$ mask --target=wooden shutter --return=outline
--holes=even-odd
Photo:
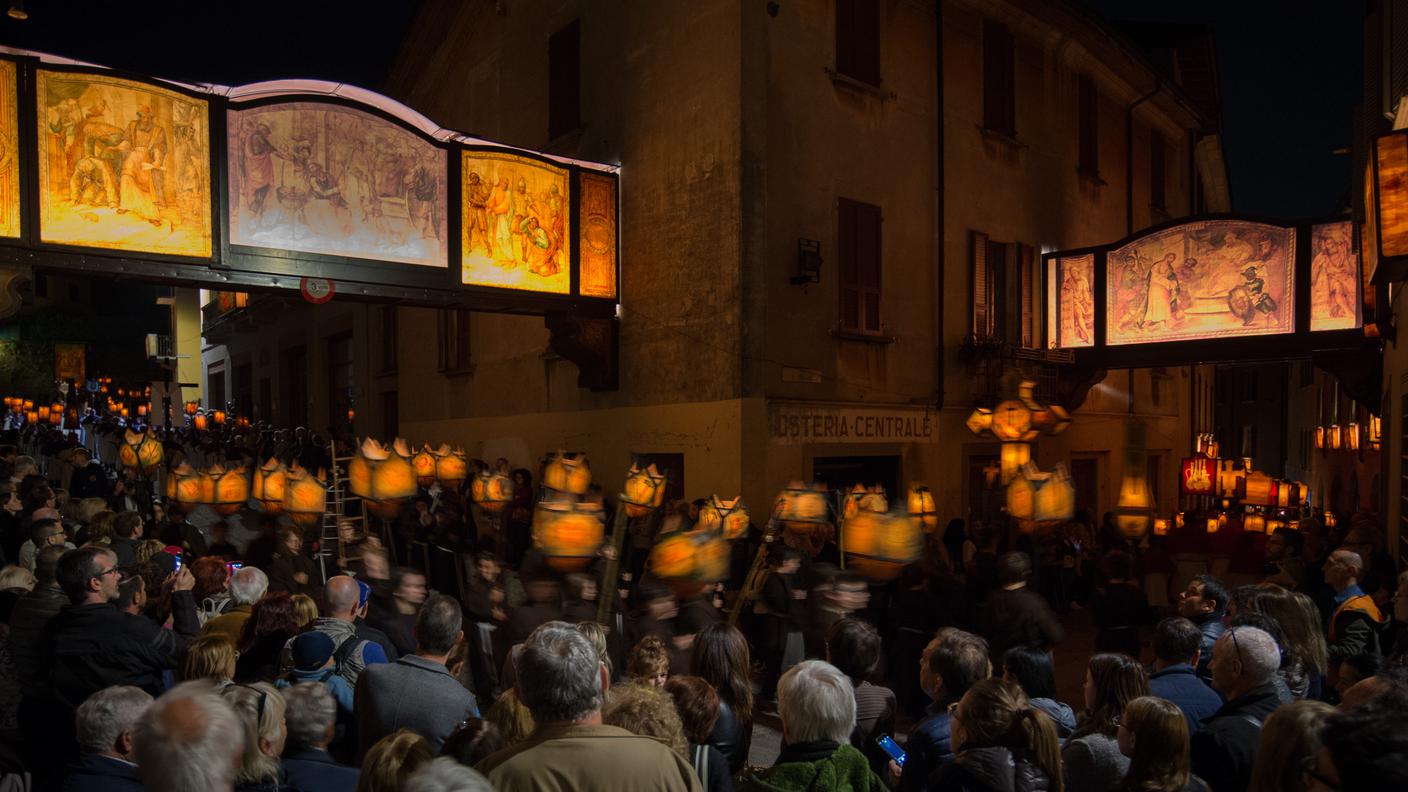
[[[1015,136],[1015,77],[1014,39],[1012,33],[1005,25],[989,20],[984,20],[983,29],[983,115],[985,128],[1011,136]]]
[[[579,20],[574,20],[550,36],[548,58],[549,85],[548,90],[548,114],[549,138],[553,139],[580,127],[580,29]]]
[[[881,329],[880,309],[882,281],[881,264],[881,216],[880,207],[843,198],[838,200],[838,249],[840,277],[839,319],[842,329],[868,333],[879,333]]]
[[[1099,172],[1098,141],[1098,114],[1097,107],[1098,95],[1092,78],[1088,75],[1080,75],[1078,79],[1078,108],[1079,124],[1078,129],[1079,161],[1079,170],[1095,176]]]
[[[989,244],[987,234],[973,230],[970,234],[971,246],[971,285],[972,319],[971,332],[978,336],[987,336],[992,334],[991,317],[991,292],[992,282],[987,253]]]
[[[879,67],[879,9],[878,0],[836,0],[836,69],[838,73],[871,85],[880,85]]]
[[[861,303],[858,255],[857,203],[846,199],[838,199],[838,232],[839,286],[839,323],[842,329],[859,330],[861,323]]]
[[[1031,246],[1019,243],[1017,247],[1018,257],[1018,265],[1020,313],[1020,333],[1021,347],[1029,349],[1036,348],[1037,323],[1036,310],[1034,250]]]

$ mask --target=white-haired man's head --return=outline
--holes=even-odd
[[[778,709],[786,742],[793,744],[826,740],[845,744],[856,726],[856,706],[853,688],[849,679],[834,666],[819,660],[809,660],[792,667],[782,677],[778,684]]]
[[[238,716],[207,681],[191,681],[175,686],[152,704],[138,722],[135,734],[135,755],[144,789],[150,792],[187,792],[192,789],[225,792],[233,789],[243,751],[243,728]]]
[[[1271,681],[1277,672],[1281,661],[1280,649],[1270,634],[1258,628],[1246,626],[1229,628],[1214,646],[1210,668],[1212,675],[1212,685],[1227,701],[1241,696],[1253,689]]]
[[[134,733],[138,720],[153,703],[151,695],[134,686],[113,686],[94,693],[79,706],[75,715],[76,734],[81,754],[113,757],[131,761],[134,745]]]
[[[257,601],[266,593],[268,586],[268,579],[266,573],[255,567],[244,567],[235,571],[230,579],[228,588],[232,602],[236,605],[251,605]]]
[[[439,757],[416,771],[406,783],[405,792],[493,792],[493,788],[485,777],[474,769],[461,764],[451,757]]]

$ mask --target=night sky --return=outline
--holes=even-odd
[[[1350,156],[1332,153],[1351,144],[1351,119],[1361,93],[1363,0],[1175,0],[1140,2],[1125,0],[1079,0],[1106,19],[1207,25],[1214,28],[1219,59],[1224,140],[1235,211],[1290,219],[1330,215],[1345,204],[1350,184]],[[0,16],[0,42],[185,81],[237,84],[282,77],[313,77],[347,82],[375,89],[381,85],[418,5],[414,0],[320,2],[249,0],[238,2],[199,0],[125,3],[108,0],[26,0],[30,18],[22,23]]]

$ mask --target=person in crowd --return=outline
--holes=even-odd
[[[334,697],[323,684],[302,682],[281,691],[286,703],[287,738],[282,755],[282,765],[288,785],[303,792],[355,792],[359,776],[358,769],[337,763],[327,750],[334,736],[338,712]]]
[[[369,748],[363,763],[356,792],[402,792],[411,776],[422,767],[431,763],[435,756],[435,752],[425,738],[411,730],[403,728],[386,735]]]
[[[1359,553],[1341,549],[1332,552],[1324,566],[1324,581],[1335,592],[1332,602],[1333,609],[1328,621],[1327,650],[1332,682],[1340,663],[1349,656],[1364,653],[1381,654],[1378,634],[1386,620],[1373,599],[1358,586],[1364,565]]]
[[[1388,620],[1384,627],[1380,643],[1386,658],[1398,658],[1408,656],[1408,570],[1399,574],[1395,590],[1388,609]]]
[[[228,588],[230,574],[228,566],[222,559],[211,557],[203,557],[195,560],[189,565],[196,580],[193,595],[196,602],[202,625],[211,618],[220,615],[230,604]]]
[[[1349,689],[1362,680],[1378,675],[1383,666],[1383,659],[1377,654],[1364,653],[1346,658],[1341,662],[1337,679],[1334,688],[1338,697],[1343,698]]]
[[[1408,711],[1401,707],[1366,706],[1349,712],[1337,712],[1328,716],[1320,732],[1321,747],[1314,760],[1303,765],[1307,783],[1306,789],[1315,792],[1332,792],[1338,790],[1396,790],[1408,788]]]
[[[337,674],[334,665],[335,646],[332,638],[324,632],[310,631],[294,636],[291,645],[293,668],[287,675],[280,677],[276,684],[279,689],[289,688],[301,683],[309,682],[321,684],[326,688],[336,703],[338,716],[344,723],[350,721],[354,706],[354,692],[345,679]]]
[[[243,626],[250,618],[252,606],[265,594],[268,588],[268,579],[264,572],[257,568],[246,566],[235,571],[230,577],[228,585],[230,605],[223,613],[208,620],[202,627],[202,635],[221,634],[233,643],[238,642]]]
[[[560,619],[562,613],[558,586],[555,580],[544,572],[533,572],[525,577],[524,587],[525,601],[520,605],[510,608],[505,631],[510,645],[521,643],[538,626],[547,622]],[[661,634],[667,639],[672,637],[672,630]],[[628,625],[628,634],[634,634],[629,631],[632,625]]]
[[[704,792],[731,792],[733,784],[726,757],[708,742],[718,715],[719,697],[712,687],[700,677],[688,675],[676,675],[666,682],[665,691],[673,698],[688,745],[689,759],[704,786]]]
[[[379,738],[401,728],[409,728],[426,738],[433,752],[438,751],[445,738],[468,717],[480,717],[474,697],[446,668],[445,661],[452,648],[463,638],[461,608],[458,602],[442,594],[427,599],[421,608],[414,628],[417,644],[415,653],[403,656],[393,663],[373,665],[363,671],[354,690],[358,739],[364,753]]]
[[[602,721],[605,725],[619,727],[635,734],[653,738],[682,757],[689,758],[688,744],[685,737],[681,720],[672,699],[661,687],[636,683],[629,683],[610,687],[606,695],[602,711]]]
[[[482,761],[478,768],[499,792],[570,788],[584,792],[614,792],[702,790],[701,782],[687,761],[660,743],[601,723],[601,709],[605,690],[609,687],[609,677],[594,647],[577,629],[564,622],[550,622],[537,628],[524,643],[517,662],[517,692],[538,724],[531,739],[496,753]]]
[[[955,759],[939,768],[927,788],[936,792],[1023,792],[1046,789],[1062,792],[1062,767],[1059,741],[1049,717],[1032,706],[1017,684],[991,677],[977,682],[957,703],[952,714],[953,743],[958,749]]]
[[[133,686],[113,686],[96,692],[80,705],[75,715],[75,728],[80,755],[76,763],[67,770],[62,787],[65,792],[140,792],[142,786],[134,761],[135,751],[134,734],[137,723],[153,702],[152,695]]]
[[[998,589],[991,593],[983,607],[981,617],[982,633],[987,640],[993,656],[1000,658],[1005,651],[1013,646],[1038,646],[1051,649],[1064,638],[1064,631],[1051,608],[1044,599],[1027,587],[1032,573],[1031,559],[1024,553],[1013,552],[1005,554],[998,559],[996,570]]]
[[[613,673],[613,665],[608,646],[607,630],[600,624],[594,621],[576,622],[575,627],[587,637],[599,654],[609,673]]]
[[[1290,591],[1300,591],[1305,583],[1305,567],[1301,556],[1305,545],[1304,535],[1297,528],[1283,527],[1275,530],[1267,539],[1265,549],[1266,562],[1264,583],[1276,584]]]
[[[1280,673],[1292,697],[1298,699],[1321,699],[1324,680],[1328,667],[1328,650],[1317,607],[1308,596],[1276,585],[1263,583],[1255,587],[1248,601],[1249,608],[1270,618],[1277,626],[1282,634],[1283,662]]]
[[[754,604],[754,612],[760,617],[758,623],[763,629],[759,648],[763,653],[764,674],[762,692],[763,699],[771,699],[776,685],[783,671],[803,658],[804,642],[802,633],[803,605],[807,592],[799,586],[797,579],[801,564],[801,553],[779,542],[770,547],[769,556],[770,568],[758,598]]]
[[[177,677],[182,681],[206,680],[220,687],[233,683],[236,670],[237,653],[234,645],[223,635],[201,635],[186,643]]]
[[[1142,696],[1129,701],[1117,728],[1117,742],[1120,753],[1129,760],[1129,770],[1115,788],[1119,792],[1207,792],[1207,785],[1190,774],[1189,735],[1183,713],[1172,702],[1153,696]]]
[[[1228,628],[1236,626],[1257,628],[1267,633],[1275,643],[1280,654],[1281,664],[1272,682],[1281,703],[1287,703],[1295,699],[1291,691],[1291,685],[1288,681],[1288,668],[1291,658],[1284,635],[1279,624],[1274,619],[1252,610],[1248,609],[1229,620],[1225,620]],[[1306,684],[1304,678],[1291,677],[1291,682],[1298,683],[1303,690]]]
[[[179,546],[186,558],[191,560],[208,555],[208,546],[204,536],[198,528],[187,521],[185,510],[173,504],[167,508],[167,520],[157,533],[159,539],[167,546]]]
[[[32,572],[35,565],[35,556],[38,550],[48,546],[61,546],[72,550],[75,546],[68,542],[66,533],[56,511],[50,509],[35,513],[39,514],[49,510],[54,515],[35,519],[30,524],[30,539],[21,546],[18,561],[20,566]]]
[[[1241,792],[1249,783],[1260,733],[1266,718],[1282,703],[1273,682],[1280,664],[1280,654],[1274,639],[1263,630],[1252,627],[1232,627],[1215,643],[1213,660],[1210,664],[1214,688],[1225,700],[1224,706],[1202,723],[1202,729],[1191,739],[1193,771],[1208,783],[1214,792]]]
[[[43,628],[48,621],[61,610],[68,600],[58,582],[57,573],[59,560],[67,550],[58,546],[45,548],[36,554],[35,585],[16,600],[9,623],[9,643],[20,688],[26,698],[41,692],[47,687],[48,670],[40,663],[40,648]]]
[[[92,454],[86,447],[78,446],[71,451],[70,462],[73,468],[68,487],[71,497],[76,499],[93,498],[102,498],[105,504],[109,488],[106,472],[101,464],[92,459]]]
[[[502,736],[504,749],[525,741],[536,728],[532,715],[519,698],[516,689],[508,688],[497,697],[484,715],[484,718],[496,727]]]
[[[670,659],[664,643],[657,635],[646,635],[632,648],[627,660],[625,675],[629,681],[662,688],[669,676],[670,668]]]
[[[914,727],[905,748],[908,757],[899,774],[898,785],[902,792],[924,789],[932,774],[940,767],[952,761],[957,749],[952,739],[951,726],[952,707],[978,682],[989,677],[991,672],[987,642],[981,637],[953,628],[945,628],[934,637],[925,649],[920,662],[921,687],[932,701],[923,720]],[[890,775],[895,775],[895,767],[890,767]]]
[[[589,622],[596,619],[598,590],[597,583],[591,576],[583,573],[572,573],[564,576],[564,598],[563,619],[573,623]]]
[[[1083,689],[1085,708],[1075,730],[1062,748],[1065,787],[1093,792],[1113,789],[1129,770],[1129,757],[1121,752],[1117,739],[1118,724],[1127,705],[1136,698],[1150,694],[1144,669],[1136,660],[1124,654],[1102,653],[1090,657]]]
[[[273,681],[283,674],[281,655],[285,646],[299,631],[291,596],[284,591],[265,594],[252,607],[250,616],[245,622],[236,645],[239,653],[236,665],[235,681],[239,683],[258,681]]]
[[[751,656],[750,647],[742,632],[732,625],[721,623],[706,627],[697,634],[692,648],[691,671],[714,687],[720,701],[719,714],[708,742],[722,753],[728,761],[731,775],[742,771],[751,748],[754,717],[754,698],[751,680]]]
[[[134,735],[134,756],[145,792],[190,792],[194,790],[209,790],[213,792],[232,792],[242,761],[245,729],[241,719],[221,696],[206,682],[190,682],[177,685],[155,701],[138,720]]]
[[[31,591],[37,581],[37,577],[31,570],[15,565],[7,565],[0,569],[0,591],[16,590]]]
[[[244,559],[246,566],[251,566],[263,569],[271,569],[274,556],[278,551],[279,540],[277,535],[278,523],[278,516],[266,513],[261,513],[258,518],[257,527],[257,535],[247,543]]]
[[[424,765],[408,779],[404,788],[405,792],[493,792],[493,788],[484,776],[473,769],[447,756],[441,756]]]
[[[854,728],[856,707],[851,681],[834,666],[819,660],[808,660],[794,666],[784,673],[778,685],[778,711],[782,724],[783,748],[772,767],[744,778],[739,790],[809,790],[818,788],[820,782],[826,789],[883,792],[888,787],[870,768],[868,760],[849,743]]]
[[[291,788],[283,784],[283,773],[280,760],[287,738],[285,715],[287,707],[285,699],[267,682],[257,682],[247,685],[238,683],[221,689],[221,695],[239,718],[243,735],[238,774],[236,778],[236,792],[292,792]]]
[[[823,657],[826,651],[826,637],[834,624],[864,609],[870,600],[869,586],[863,577],[850,573],[836,573],[828,576],[824,583],[816,586],[809,592],[808,615],[806,622],[805,646],[808,657]]]
[[[398,568],[393,571],[388,594],[384,596],[373,595],[367,616],[367,624],[387,634],[399,655],[413,654],[416,650],[416,640],[414,634],[417,613],[428,595],[427,581],[424,573],[408,568]]]
[[[1098,587],[1091,601],[1091,615],[1097,629],[1095,648],[1097,652],[1122,652],[1136,659],[1140,657],[1142,647],[1139,629],[1150,622],[1150,611],[1146,595],[1134,580],[1134,561],[1128,553],[1116,551],[1105,555],[1100,564],[1105,580],[1104,585]]]
[[[1154,671],[1149,677],[1148,683],[1151,694],[1172,702],[1184,713],[1190,735],[1196,734],[1204,719],[1214,714],[1222,705],[1222,698],[1198,678],[1195,671],[1198,665],[1203,634],[1193,622],[1181,616],[1173,616],[1160,621],[1155,630],[1154,649],[1155,656]]]
[[[334,654],[337,673],[355,690],[359,676],[370,665],[389,662],[380,644],[357,635],[356,620],[364,605],[358,580],[344,575],[336,575],[329,579],[323,590],[324,615],[307,626],[308,630],[326,633],[333,639],[335,646]],[[292,667],[291,646],[286,646],[281,666],[285,674]]]
[[[1408,708],[1408,665],[1397,663],[1382,668],[1378,674],[1361,680],[1344,691],[1338,706],[1339,711],[1346,712],[1353,711],[1371,704],[1397,704]]]
[[[287,526],[277,531],[278,545],[268,567],[269,590],[275,592],[287,592],[291,594],[303,594],[314,595],[318,593],[318,574],[317,567],[309,557],[302,552],[303,540],[301,530],[293,526]]]
[[[1335,710],[1329,705],[1320,701],[1302,700],[1286,704],[1276,709],[1266,720],[1260,735],[1249,786],[1246,792],[1306,792],[1304,768],[1307,761],[1312,761],[1320,749],[1320,732],[1326,720]]]
[[[298,623],[301,629],[305,628],[320,616],[317,602],[311,596],[304,594],[293,594],[292,602]]]
[[[488,756],[506,747],[503,737],[498,728],[492,721],[472,717],[456,728],[441,746],[440,756],[452,758],[462,765],[472,768]]]
[[[882,646],[881,638],[875,627],[860,619],[846,617],[832,624],[824,642],[827,660],[851,680],[856,704],[856,729],[851,738],[851,744],[867,756],[873,769],[883,773],[890,759],[875,742],[879,737],[893,734],[896,711],[896,696],[890,689],[870,683],[869,679],[879,664]]]
[[[1017,683],[1026,695],[1031,705],[1047,714],[1057,731],[1058,737],[1064,740],[1075,730],[1077,723],[1076,715],[1070,706],[1056,699],[1056,684],[1054,668],[1050,652],[1035,647],[1011,647],[1001,658],[1002,678]]]
[[[1199,629],[1202,634],[1200,646],[1199,662],[1195,667],[1198,676],[1206,680],[1208,676],[1207,667],[1211,660],[1213,646],[1224,630],[1222,616],[1227,607],[1230,596],[1225,587],[1210,575],[1197,575],[1190,581],[1185,591],[1179,594],[1177,608],[1179,615],[1192,621]]]
[[[227,562],[240,561],[240,555],[237,547],[228,541],[228,533],[229,527],[227,521],[219,520],[209,526],[211,541],[208,548],[209,555]]]

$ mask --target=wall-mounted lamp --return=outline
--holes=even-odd
[[[794,285],[803,285],[813,283],[820,283],[822,262],[821,253],[821,245],[820,241],[798,238],[798,272],[788,280]]]

